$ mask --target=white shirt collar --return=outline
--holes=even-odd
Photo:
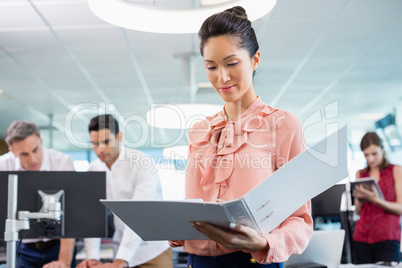
[[[50,171],[51,169],[50,163],[50,159],[48,149],[42,147],[42,151],[43,153],[42,157],[42,161],[40,169],[40,171]]]

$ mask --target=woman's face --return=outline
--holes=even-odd
[[[248,50],[238,48],[234,38],[230,36],[220,36],[216,37],[210,38],[203,48],[203,54],[207,77],[217,92],[225,102],[230,102],[241,101],[248,96],[255,94],[252,82],[253,71],[257,69],[260,61],[260,52],[257,52],[253,58],[250,58]]]
[[[379,167],[383,161],[384,151],[382,147],[372,144],[364,150],[363,151],[364,155],[368,165],[372,168]]]

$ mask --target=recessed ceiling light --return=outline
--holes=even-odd
[[[188,156],[188,146],[184,145],[185,146],[178,146],[168,147],[163,149],[163,157],[169,159],[186,160]]]
[[[0,95],[4,93],[4,92],[1,88],[0,91]]]
[[[201,82],[197,84],[197,87],[200,88],[213,88],[213,85],[209,82]]]
[[[212,5],[221,4],[226,2],[230,2],[230,0],[201,0],[200,2],[202,6]]]
[[[385,117],[386,114],[384,113],[365,113],[360,116],[364,119],[373,120],[377,120],[382,118]]]
[[[111,24],[128,29],[156,33],[182,34],[187,33],[197,33],[204,20],[211,15],[225,10],[234,6],[242,6],[246,11],[249,19],[253,21],[263,17],[272,10],[275,5],[277,0],[244,0],[226,1],[219,4],[190,8],[169,8],[157,6],[143,5],[123,0],[88,0],[90,10],[101,19]]]
[[[147,120],[148,124],[152,127],[164,128],[169,129],[189,129],[197,122],[204,120],[207,116],[211,116],[219,112],[224,108],[220,105],[204,104],[169,104],[153,108],[147,112]]]

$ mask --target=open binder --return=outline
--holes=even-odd
[[[238,199],[218,203],[189,200],[177,201],[149,200],[102,200],[100,201],[145,241],[152,240],[199,240],[208,238],[189,225],[189,221],[203,221],[227,229],[230,223],[239,223],[253,228],[261,234],[269,233],[305,203],[341,180],[347,177],[347,141],[346,126],[330,135],[294,158],[267,179],[259,184],[242,197]]]

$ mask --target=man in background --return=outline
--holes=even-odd
[[[154,160],[150,157],[139,151],[121,146],[122,138],[122,134],[119,130],[118,123],[114,117],[110,115],[101,115],[92,118],[88,127],[93,150],[99,158],[95,160],[90,164],[89,171],[106,171],[106,195],[108,200],[126,199],[141,200],[162,199],[162,194],[161,187]],[[118,218],[114,216],[115,231],[113,237],[114,242],[118,245],[115,254],[114,262],[102,264],[99,261],[100,239],[85,239],[85,244],[87,259],[76,267],[90,267],[100,265],[99,267],[106,267],[173,268],[172,253],[167,241],[149,241],[145,242]],[[147,165],[142,166],[146,161]]]
[[[10,151],[0,157],[0,171],[74,171],[74,167],[72,159],[67,155],[52,149],[47,149],[42,146],[42,140],[40,136],[39,130],[35,124],[25,121],[14,121],[7,129],[5,140]],[[75,239],[62,239],[58,240],[52,239],[23,239],[19,246],[18,255],[18,267],[27,267],[62,268],[74,266],[73,260]]]

